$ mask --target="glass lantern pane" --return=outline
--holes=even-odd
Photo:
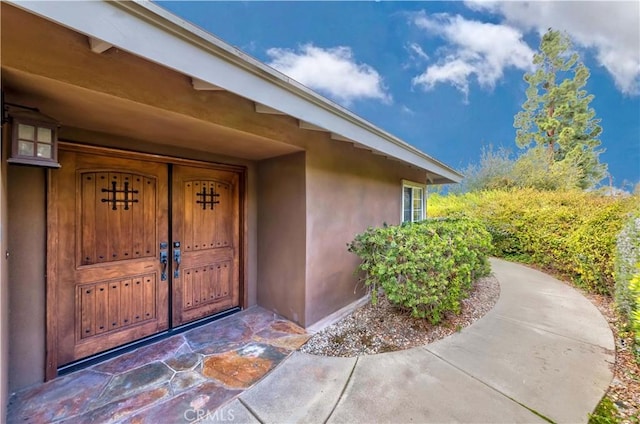
[[[51,156],[52,148],[50,144],[38,144],[37,149],[37,157],[51,159]]]
[[[21,140],[19,140],[18,150],[18,154],[22,156],[34,156],[34,143],[29,141]]]
[[[21,139],[34,140],[35,138],[35,127],[34,127],[30,125],[22,124],[18,124],[18,138]]]
[[[51,144],[52,140],[52,130],[48,128],[42,128],[38,127],[37,130],[37,141],[40,143],[46,143]]]

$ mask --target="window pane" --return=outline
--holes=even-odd
[[[52,149],[50,144],[41,144],[39,143],[37,147],[37,157],[51,159],[51,155]]]
[[[412,189],[409,187],[404,187],[403,191],[404,193],[403,216],[403,222],[412,221]]]
[[[51,144],[52,140],[52,130],[48,128],[37,128],[37,138],[38,142],[46,143]]]
[[[34,156],[34,143],[29,141],[19,140],[18,150],[18,154],[22,156]]]
[[[18,124],[18,139],[34,140],[35,133],[35,129],[33,126],[29,125],[22,124]]]
[[[414,196],[413,201],[413,217],[414,221],[418,221],[423,219],[423,190],[420,188],[414,188],[413,191]]]

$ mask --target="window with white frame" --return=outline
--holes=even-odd
[[[402,214],[402,222],[416,222],[425,219],[426,215],[426,186],[420,184],[407,181],[403,181],[403,186],[402,203],[403,207]]]

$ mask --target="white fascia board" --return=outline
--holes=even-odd
[[[214,85],[322,128],[423,169],[440,175],[454,182],[461,182],[461,174],[397,138],[267,66],[225,43],[219,39],[148,1],[107,2],[103,1],[32,1],[8,0],[18,7],[90,37],[96,38],[119,48],[173,70]]]

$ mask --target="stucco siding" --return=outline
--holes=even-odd
[[[257,300],[260,305],[282,315],[304,326],[305,312],[306,217],[307,212],[305,200],[305,153],[296,153],[287,156],[266,160],[259,163],[258,170],[258,277]]]
[[[9,231],[9,302],[10,306],[9,321],[9,386],[11,390],[39,383],[44,380],[45,358],[45,270],[46,259],[45,170],[40,168],[17,166],[8,166],[8,213],[11,224]]]
[[[384,224],[399,224],[401,215],[402,179],[424,183],[426,178],[425,172],[340,142],[328,140],[327,142],[309,145],[307,155],[307,233],[306,308],[305,325],[308,326],[364,295],[364,290],[354,274],[359,258],[347,251],[347,245],[356,235],[370,226],[380,226]]]
[[[9,295],[8,260],[5,253],[8,249],[8,239],[7,234],[8,224],[7,193],[7,168],[5,164],[5,156],[8,137],[7,138],[8,130],[6,126],[2,129],[2,137],[0,140],[0,366],[0,423],[6,422],[6,407],[8,403],[9,387],[8,383],[9,361]]]

